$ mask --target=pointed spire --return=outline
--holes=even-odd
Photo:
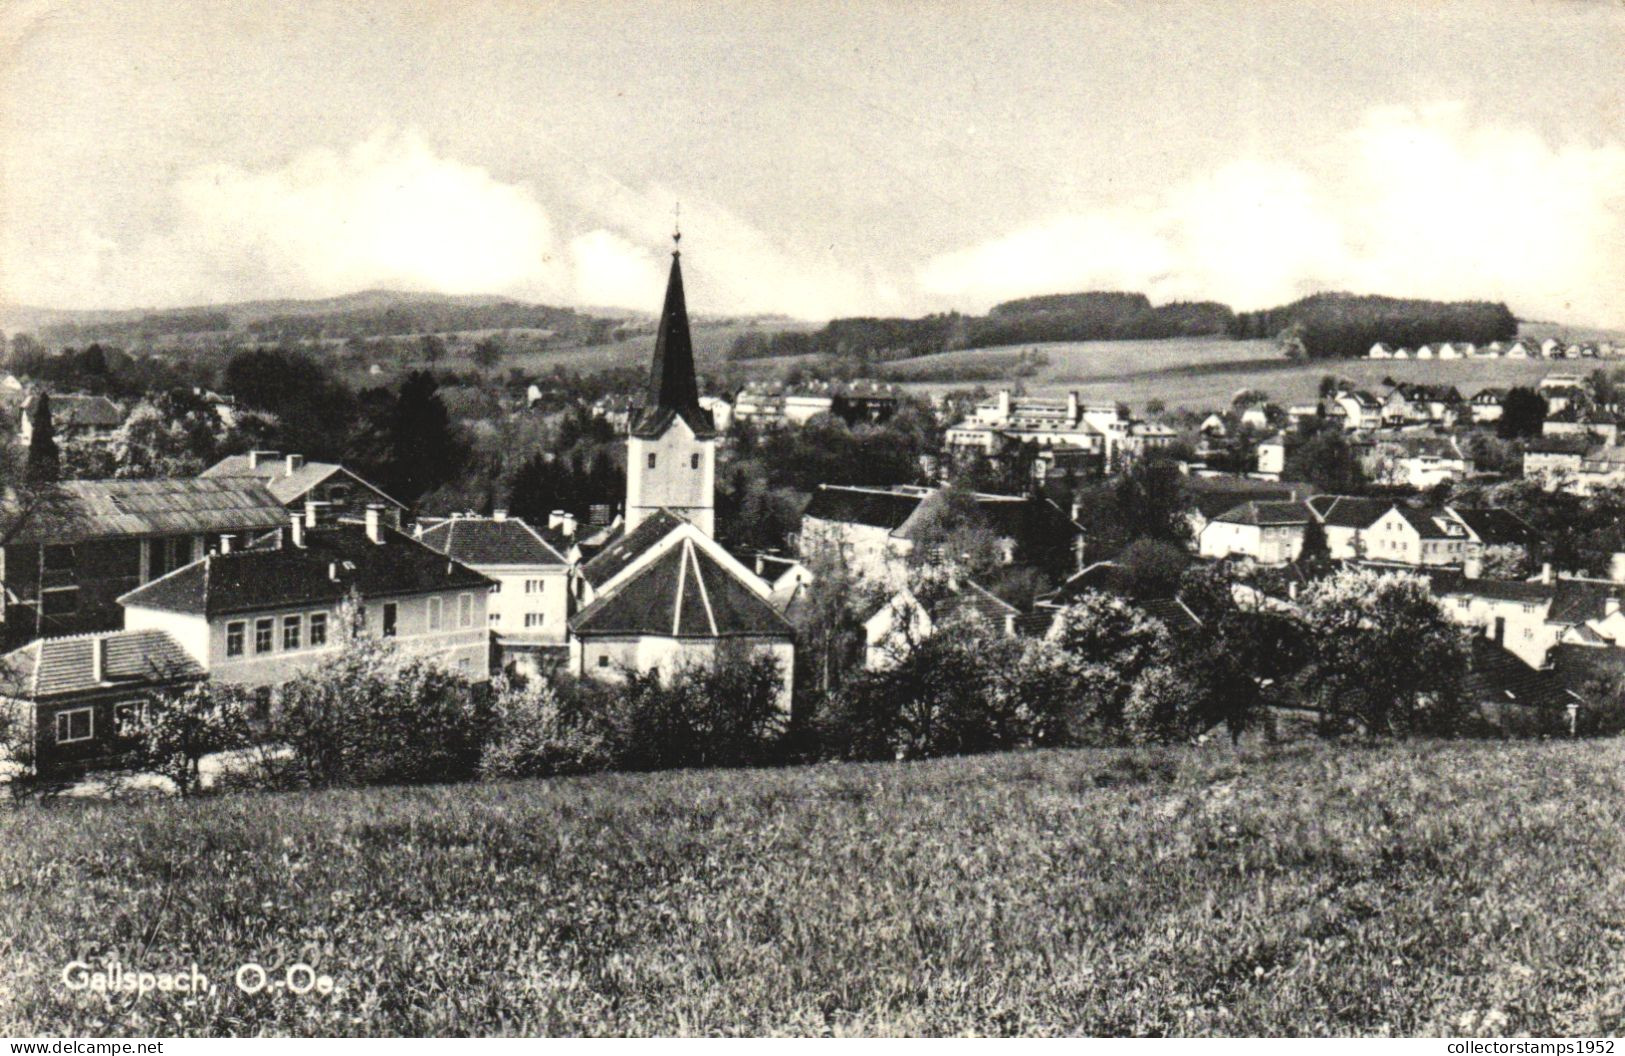
[[[661,434],[675,417],[681,417],[698,436],[712,436],[715,430],[710,415],[700,407],[695,372],[693,351],[680,266],[680,251],[673,249],[671,270],[651,365],[649,394],[644,409],[632,431],[636,436],[647,437]],[[674,245],[681,236],[674,233]]]

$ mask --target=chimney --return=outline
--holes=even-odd
[[[337,562],[334,561],[329,564],[328,574],[331,581],[336,582],[339,580],[339,567]]]
[[[1553,581],[1553,570],[1550,562],[1543,562],[1540,578],[1540,582],[1544,584],[1551,584]]]
[[[573,514],[568,512],[564,512],[561,517],[559,528],[560,532],[567,538],[573,538],[576,530],[576,520]]]
[[[290,529],[289,540],[294,547],[301,548],[305,547],[305,521],[298,513],[290,515]]]
[[[565,515],[564,511],[558,510],[550,511],[548,522],[548,528],[551,530],[560,530]]]
[[[1067,419],[1069,423],[1074,423],[1078,420],[1080,407],[1079,398],[1077,391],[1069,391],[1067,394]]]
[[[498,522],[505,522],[509,513],[506,508],[497,508],[493,510],[492,519]]]
[[[105,682],[105,668],[106,640],[104,636],[96,636],[92,641],[92,666],[91,681],[97,684]]]
[[[271,450],[250,450],[249,455],[250,469],[257,469],[279,457],[279,452]]]
[[[367,537],[374,544],[383,544],[382,520],[383,506],[379,504],[369,504],[366,510],[365,521]]]
[[[1611,555],[1609,567],[1609,579],[1615,582],[1625,582],[1625,552],[1616,552]]]
[[[233,549],[233,536],[229,534],[223,534],[220,538],[220,543],[219,552],[222,554],[230,554]]]
[[[1011,404],[1011,395],[1009,389],[1004,389],[999,392],[997,399],[997,410],[1001,420],[1009,416]]]
[[[304,466],[304,456],[297,454],[288,454],[285,459],[285,476],[291,476]]]

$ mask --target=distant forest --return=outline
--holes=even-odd
[[[1483,302],[1442,302],[1337,293],[1317,294],[1278,308],[1240,314],[1216,302],[1176,302],[1155,307],[1143,293],[1087,292],[1022,298],[995,305],[986,316],[939,314],[916,318],[851,318],[834,320],[816,331],[775,333],[754,331],[738,336],[729,349],[730,359],[746,359],[811,355],[859,358],[880,363],[955,350],[1062,341],[1103,341],[1228,335],[1234,338],[1281,338],[1284,346],[1312,358],[1352,358],[1364,355],[1375,341],[1414,345],[1444,341],[1488,342],[1516,337],[1517,321],[1506,305]]]

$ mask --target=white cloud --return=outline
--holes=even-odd
[[[1551,147],[1530,131],[1471,125],[1462,106],[1446,104],[1419,109],[1374,109],[1316,176],[1294,165],[1238,161],[1174,189],[1142,208],[1090,208],[932,259],[918,270],[918,283],[926,294],[987,302],[1028,294],[1099,288],[1146,291],[1154,300],[1213,298],[1243,309],[1282,303],[1317,289],[1338,288],[1412,296],[1503,299],[1521,314],[1616,323],[1625,318],[1625,147],[1618,143]]]
[[[650,250],[608,230],[598,229],[576,237],[569,245],[574,274],[573,285],[576,302],[581,305],[626,308],[648,311],[658,310],[665,278],[661,265]]]

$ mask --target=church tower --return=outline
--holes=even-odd
[[[710,414],[700,407],[691,339],[680,267],[680,252],[674,250],[666,295],[654,349],[647,400],[628,438],[625,531],[630,533],[649,516],[663,508],[688,519],[708,536],[714,535],[715,429]]]

